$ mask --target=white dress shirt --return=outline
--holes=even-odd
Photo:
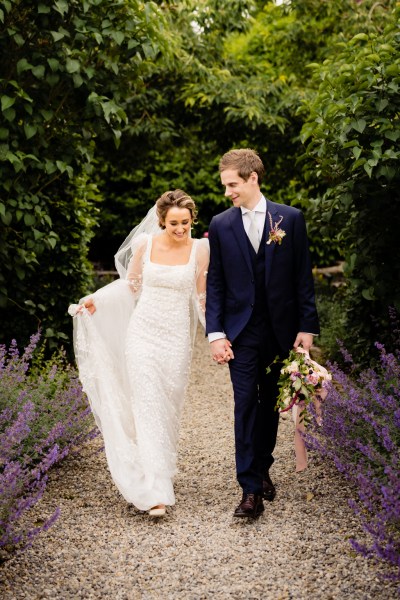
[[[259,239],[260,241],[263,233],[266,215],[267,209],[267,203],[265,197],[261,195],[261,198],[259,202],[253,210],[255,214],[255,221],[257,226]],[[251,220],[249,217],[250,210],[244,207],[240,207],[242,214],[243,223],[246,234],[248,234],[251,222]]]

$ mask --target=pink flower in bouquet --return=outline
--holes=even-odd
[[[306,381],[311,384],[311,385],[316,386],[320,383],[320,379],[319,375],[315,372],[308,373],[310,374],[306,376]]]
[[[287,359],[283,361],[278,383],[279,389],[279,393],[276,404],[276,408],[282,412],[289,411],[294,405],[300,405],[303,409],[301,414],[306,421],[307,417],[306,410],[309,404],[314,401],[317,397],[326,396],[326,387],[331,379],[330,373],[322,366],[311,359],[308,353],[301,348],[295,350],[291,350]]]

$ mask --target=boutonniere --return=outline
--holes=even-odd
[[[266,243],[268,246],[272,242],[276,243],[280,245],[284,236],[286,235],[286,232],[282,229],[278,227],[283,220],[283,216],[280,216],[280,220],[273,225],[271,213],[269,211],[268,214],[270,225],[269,238]]]

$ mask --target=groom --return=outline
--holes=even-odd
[[[278,354],[283,358],[287,356],[291,348],[301,346],[307,350],[311,347],[314,335],[320,332],[315,304],[313,280],[304,217],[298,209],[266,200],[260,190],[265,167],[255,151],[248,149],[236,149],[225,154],[220,160],[219,169],[226,196],[232,201],[233,207],[214,217],[209,226],[210,260],[207,282],[206,329],[213,359],[220,364],[228,362],[234,394],[235,444],[237,479],[243,491],[242,499],[234,513],[235,517],[256,517],[264,511],[263,498],[272,501],[276,495],[268,470],[274,462],[273,453],[276,441],[279,415],[274,409],[278,388],[279,366],[275,364],[268,375],[266,369]]]

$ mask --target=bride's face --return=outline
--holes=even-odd
[[[164,225],[166,234],[176,241],[188,240],[189,235],[192,222],[192,218],[189,209],[185,208],[171,207],[166,214]]]

